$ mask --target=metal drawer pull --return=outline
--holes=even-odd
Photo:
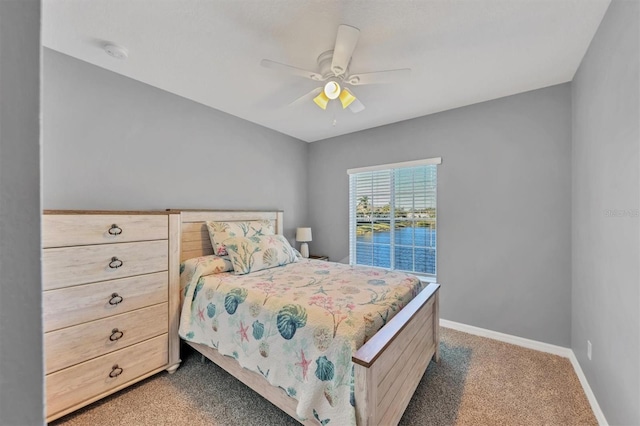
[[[117,328],[112,329],[112,333],[109,338],[110,341],[116,341],[122,338],[124,334],[124,333]]]
[[[123,373],[123,369],[121,368],[116,364],[117,365],[112,366],[112,369],[108,376],[111,378],[115,378],[119,376],[119,375]]]
[[[111,305],[116,305],[122,302],[123,301],[123,297],[119,295],[117,294],[119,293],[113,293],[110,298],[109,303]]]
[[[121,228],[115,224],[112,224],[110,229],[108,231],[109,234],[115,236],[119,235],[123,232],[122,228]]]
[[[123,266],[123,261],[119,259],[116,257],[112,257],[111,260],[110,264],[109,262],[109,267],[113,269],[116,269],[122,266]]]

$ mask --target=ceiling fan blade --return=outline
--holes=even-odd
[[[312,90],[304,95],[300,97],[288,104],[289,107],[296,106],[306,102],[310,101],[322,92],[323,87],[319,87]]]
[[[360,30],[354,27],[346,25],[339,25],[333,55],[331,67],[332,72],[337,76],[344,74],[346,71],[357,43],[360,31]]]
[[[260,63],[263,67],[280,71],[293,75],[301,77],[308,78],[315,81],[324,81],[325,79],[319,74],[315,72],[303,69],[280,63],[266,59],[262,59]]]
[[[355,86],[359,85],[374,84],[392,83],[408,77],[412,69],[406,68],[404,69],[400,69],[366,73],[350,75],[345,81],[347,83]]]
[[[363,111],[365,108],[364,104],[356,98],[348,107],[353,113],[357,113]]]

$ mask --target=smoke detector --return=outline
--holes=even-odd
[[[104,44],[104,49],[107,54],[117,59],[123,60],[128,58],[128,52],[126,48],[113,44],[106,44],[105,46]]]

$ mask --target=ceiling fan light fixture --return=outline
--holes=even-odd
[[[341,88],[339,84],[335,81],[330,81],[325,84],[323,92],[327,98],[331,100],[336,99],[338,98],[341,92]]]
[[[356,100],[355,96],[349,91],[347,89],[343,89],[340,94],[339,96],[343,109],[347,108],[350,104]]]
[[[324,91],[317,96],[312,100],[321,108],[321,109],[326,110],[328,102],[330,100],[326,95]]]
[[[374,84],[389,83],[407,78],[411,71],[409,68],[351,74],[349,69],[353,54],[358,42],[360,30],[350,25],[342,24],[338,27],[334,48],[323,52],[317,58],[317,71],[312,71],[276,62],[263,58],[260,63],[262,67],[283,71],[292,75],[324,83],[289,104],[293,105],[311,100],[323,110],[327,110],[329,101],[339,99],[343,109],[349,108],[351,112],[356,113],[363,111],[365,107],[361,101],[350,91],[340,85],[352,85],[357,86]]]

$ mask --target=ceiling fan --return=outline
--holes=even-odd
[[[318,72],[303,69],[265,59],[261,61],[261,66],[320,82],[326,82],[323,86],[316,88],[294,101],[290,105],[298,104],[312,99],[320,108],[325,109],[331,100],[339,99],[343,109],[348,107],[354,113],[364,110],[364,106],[351,91],[344,86],[348,85],[355,86],[371,84],[389,83],[407,77],[411,70],[407,68],[365,73],[352,74],[349,67],[352,55],[358,41],[360,29],[344,24],[339,26],[334,49],[322,53],[317,57]]]

